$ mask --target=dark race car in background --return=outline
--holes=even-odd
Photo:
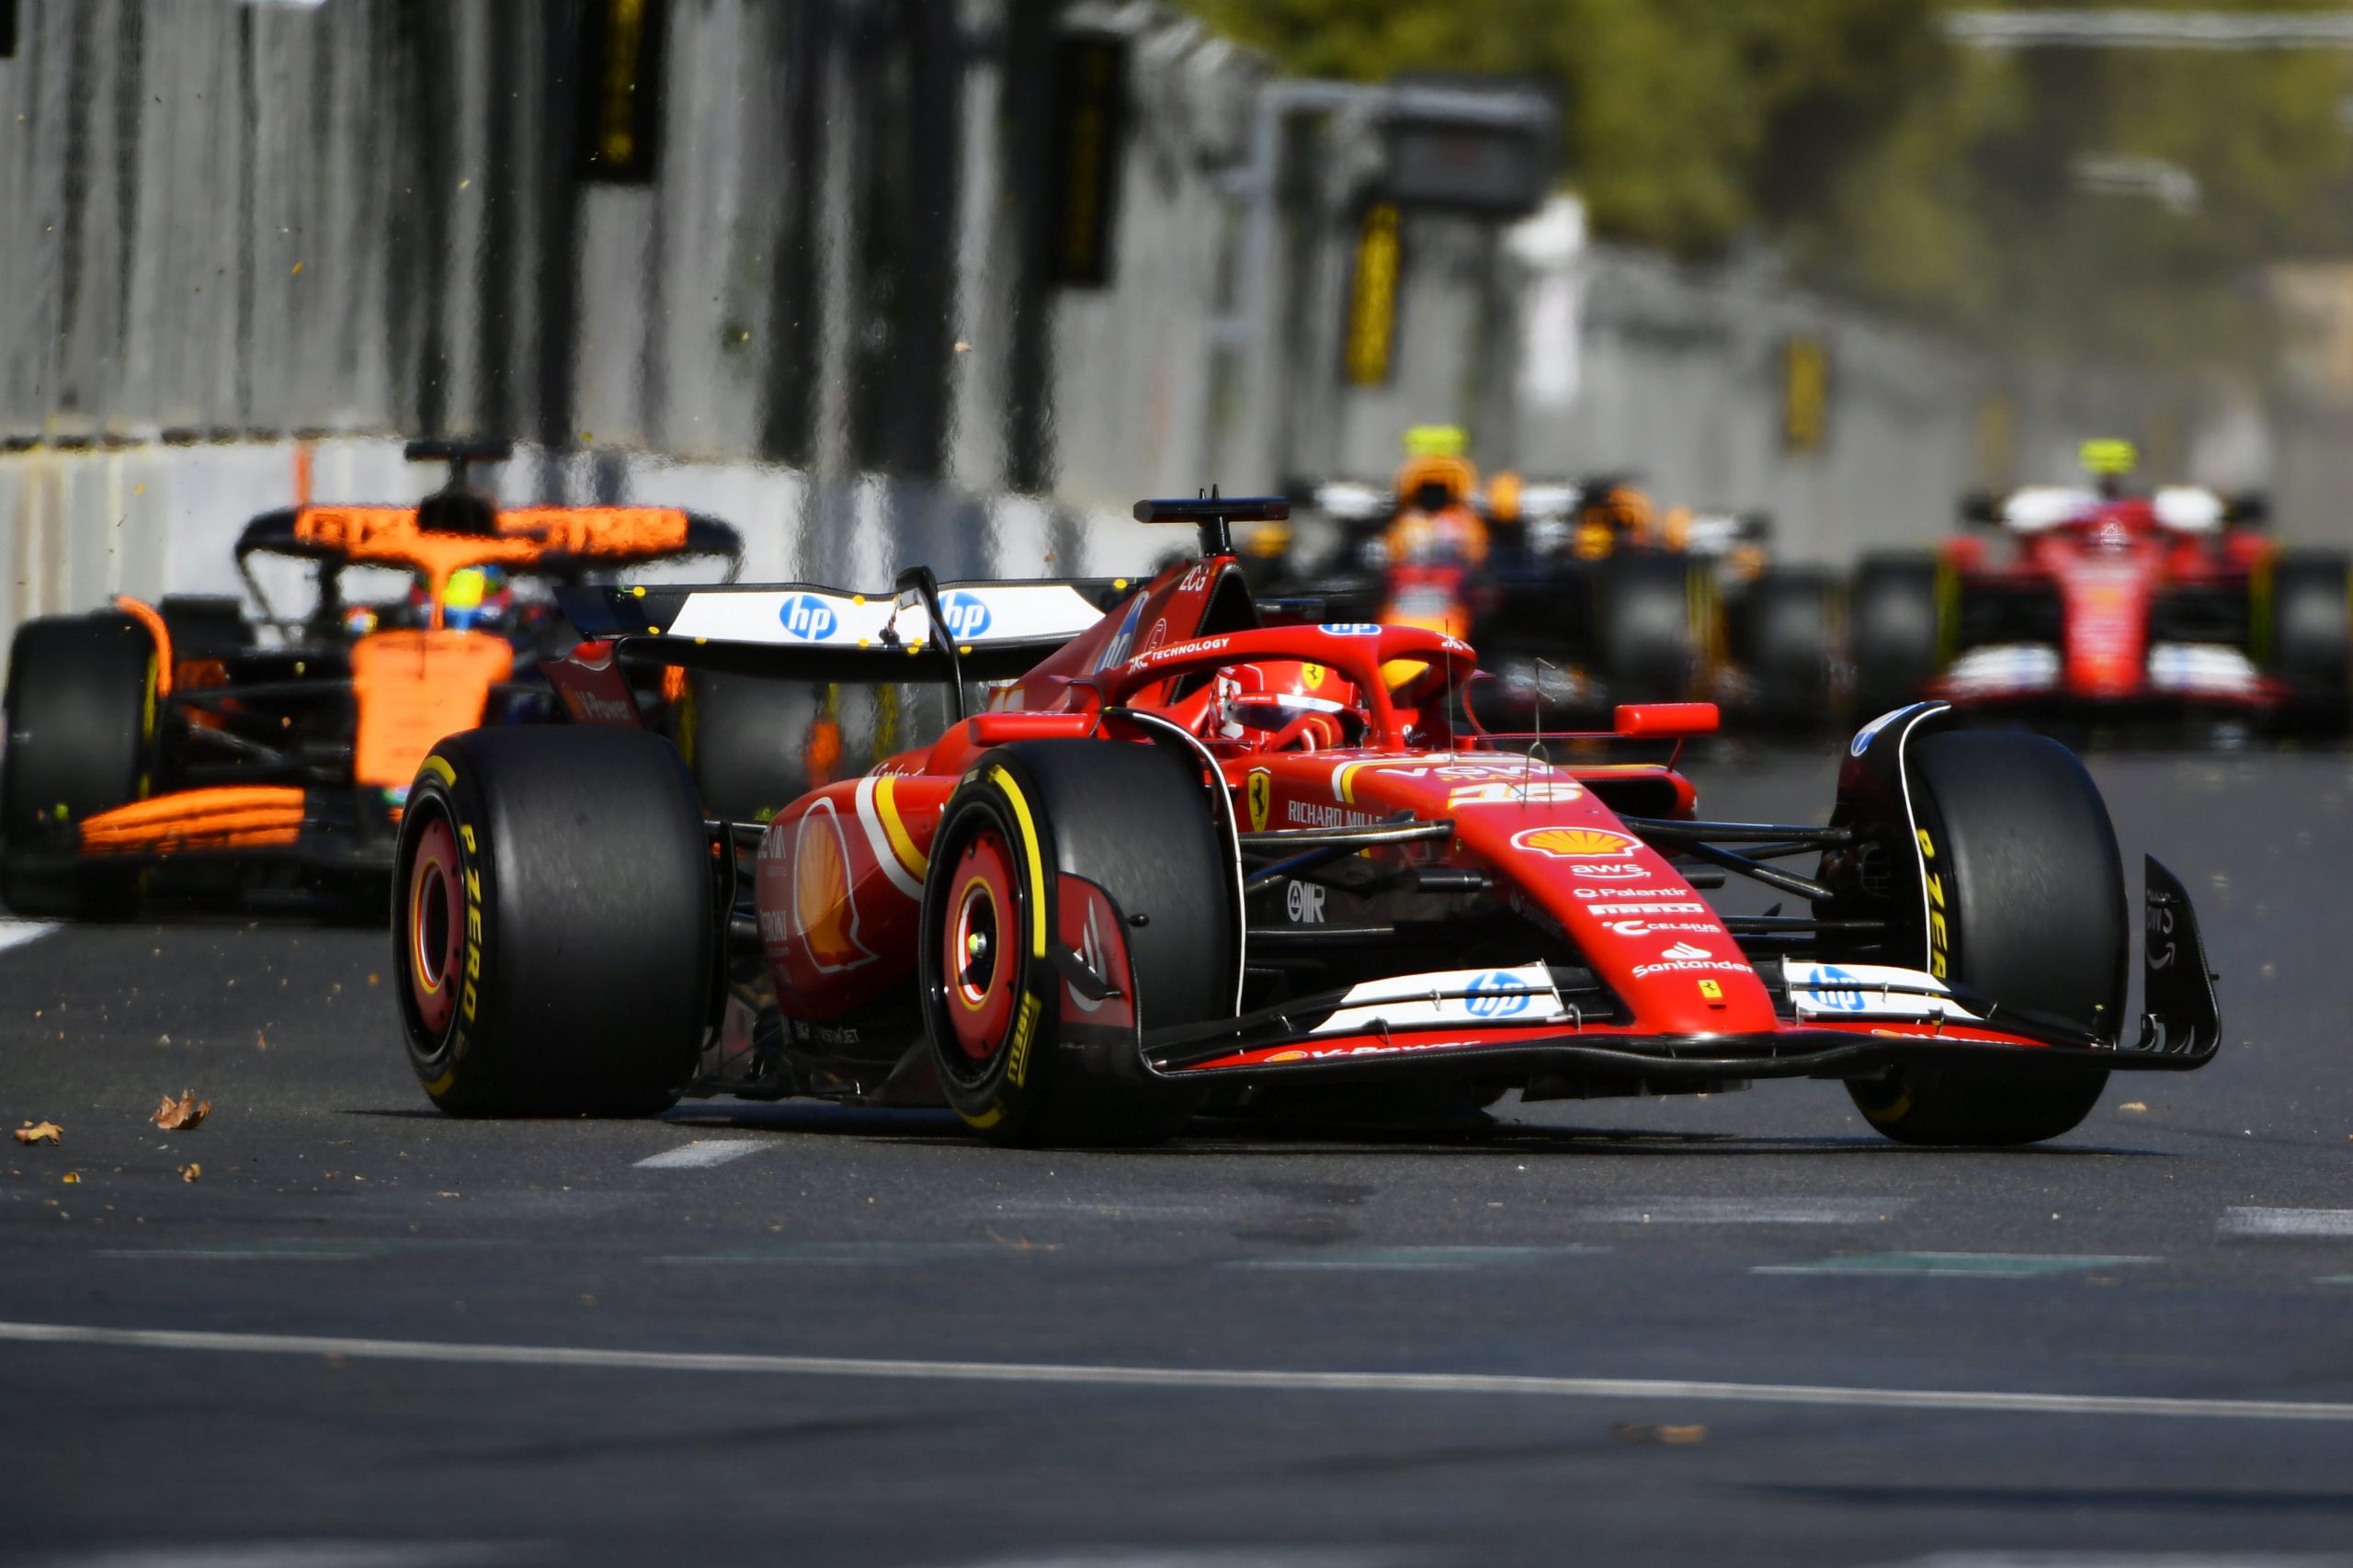
[[[2343,551],[2283,549],[2260,529],[2262,503],[2183,485],[2129,494],[2110,480],[2094,487],[2033,487],[1963,502],[1964,519],[1995,529],[1995,537],[1956,537],[1933,554],[1875,554],[1860,563],[1850,596],[1850,635],[1859,707],[1866,712],[1931,696],[1981,718],[2097,726],[2203,721],[2225,728],[2342,734],[2353,714],[2353,563]]]
[[[95,917],[128,914],[148,892],[315,903],[323,895],[379,910],[407,784],[432,742],[455,729],[553,718],[552,695],[536,665],[577,642],[551,597],[555,585],[608,580],[620,570],[677,559],[740,565],[743,542],[732,527],[674,508],[655,506],[502,506],[467,483],[470,466],[507,458],[504,443],[410,446],[410,460],[449,462],[449,484],[416,505],[304,504],[254,517],[234,548],[258,615],[235,597],[164,597],[154,606],[126,598],[97,613],[34,619],[15,633],[5,691],[8,744],[0,758],[0,900],[20,914]],[[286,613],[264,579],[306,583],[310,602]],[[688,683],[674,678],[666,692],[691,712]]]
[[[2214,995],[2187,895],[2154,859],[2139,919],[2098,791],[2072,753],[2040,735],[1949,733],[1941,703],[1876,720],[1847,748],[1826,824],[1706,822],[1671,750],[1715,723],[1711,705],[1625,706],[1601,734],[1492,734],[1462,717],[1477,655],[1443,631],[1350,622],[1263,625],[1228,541],[1228,523],[1281,518],[1281,500],[1141,502],[1139,519],[1198,525],[1203,553],[1110,598],[1074,582],[938,585],[916,568],[886,595],[795,585],[568,595],[575,624],[607,634],[592,657],[550,664],[560,690],[590,694],[632,664],[685,665],[780,681],[880,685],[901,714],[924,688],[933,722],[855,774],[775,802],[763,824],[710,817],[668,743],[619,722],[450,735],[423,760],[403,824],[394,915],[396,987],[412,1064],[434,1103],[459,1115],[656,1114],[683,1093],[947,1107],[992,1141],[1131,1143],[1172,1135],[1198,1113],[1285,1116],[1378,1103],[1394,1114],[1460,1115],[1516,1089],[1527,1099],[1722,1091],[1771,1076],[1840,1079],[1875,1128],[1907,1142],[2020,1143],[2062,1135],[2092,1109],[2111,1070],[2200,1066],[2220,1040]],[[1733,874],[1780,890],[1802,913],[1728,915],[1703,895]],[[2133,927],[2146,927],[2143,1016],[2126,1013]],[[793,629],[813,606],[836,618],[822,641]]]
[[[1296,499],[1324,521],[1330,541],[1318,557],[1253,579],[1320,607],[1319,614],[1441,629],[1476,642],[1494,681],[1475,698],[1490,723],[1525,729],[1556,719],[1601,722],[1618,701],[1714,700],[1737,724],[1779,731],[1822,731],[1847,713],[1839,582],[1828,570],[1772,564],[1767,551],[1771,522],[1761,514],[1657,508],[1643,489],[1621,475],[1545,481],[1504,472],[1482,486],[1468,468],[1449,483],[1434,483],[1427,462],[1409,462],[1393,488],[1347,481],[1299,487]]]

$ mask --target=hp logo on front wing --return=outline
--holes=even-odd
[[[1467,987],[1466,1007],[1474,1017],[1497,1018],[1512,1017],[1528,1010],[1534,991],[1526,980],[1508,971],[1491,971],[1474,978]]]

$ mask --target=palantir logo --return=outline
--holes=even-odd
[[[993,619],[984,601],[977,596],[961,590],[952,590],[941,596],[939,607],[949,635],[960,642],[985,634]]]
[[[1466,1007],[1473,1017],[1484,1018],[1510,1017],[1527,1010],[1535,991],[1525,978],[1507,971],[1495,971],[1478,975],[1466,987]]]
[[[824,642],[831,636],[839,623],[835,610],[823,598],[812,594],[797,593],[786,597],[779,608],[779,619],[786,633],[794,640],[813,642]]]

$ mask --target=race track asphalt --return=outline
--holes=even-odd
[[[2131,866],[2155,848],[2193,889],[2223,979],[2226,1052],[2202,1074],[2119,1078],[2087,1125],[2055,1146],[1999,1154],[1909,1151],[1879,1141],[1833,1085],[1785,1084],[1707,1099],[1502,1107],[1490,1131],[1202,1136],[1143,1153],[1010,1153],[976,1147],[940,1117],[691,1101],[657,1123],[454,1123],[430,1111],[399,1052],[382,933],[226,920],[1,934],[0,1119],[59,1122],[60,1145],[0,1144],[0,1560],[82,1563],[793,1562],[1298,1565],[1600,1562],[2353,1562],[2353,964],[2342,914],[2353,757],[2264,754],[2097,761]],[[1724,751],[1697,766],[1710,814],[1803,817],[1827,805],[1826,760]],[[199,1131],[161,1133],[145,1118],[185,1086],[215,1104]]]

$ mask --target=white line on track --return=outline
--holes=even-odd
[[[1577,1218],[1606,1223],[1726,1224],[1864,1224],[1887,1221],[1907,1207],[1910,1199],[1895,1198],[1709,1198],[1668,1197],[1582,1210]]]
[[[635,1163],[637,1169],[705,1168],[724,1164],[772,1145],[769,1141],[761,1139],[730,1139],[696,1142],[676,1147]]]
[[[200,1331],[119,1329],[91,1325],[0,1322],[0,1342],[199,1352],[321,1356],[407,1363],[849,1378],[885,1381],[1449,1396],[1475,1394],[1749,1403],[1865,1409],[2170,1418],[2248,1419],[2353,1424],[2353,1403],[2191,1398],[1500,1374],[1300,1370],[938,1360],[607,1349]]]
[[[1441,1270],[1524,1264],[1574,1256],[1607,1254],[1608,1247],[1571,1244],[1543,1246],[1472,1246],[1455,1245],[1396,1246],[1344,1249],[1291,1256],[1234,1260],[1223,1267],[1276,1270]]]
[[[2353,1210],[2253,1207],[2234,1207],[2226,1210],[2219,1229],[2225,1234],[2250,1236],[2302,1237],[2353,1237]]]
[[[50,934],[58,928],[57,923],[0,917],[0,950],[28,943]]]

